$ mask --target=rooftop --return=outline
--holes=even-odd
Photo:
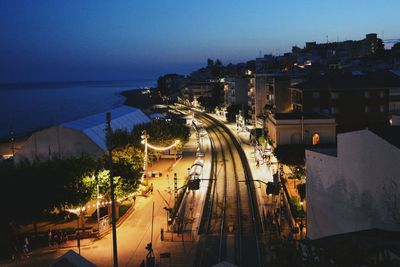
[[[353,75],[349,73],[331,73],[323,75],[316,77],[312,77],[307,81],[292,86],[292,88],[296,88],[302,90],[310,91],[321,90],[335,90],[358,89],[377,89],[382,90],[382,88],[395,87],[400,87],[400,77],[396,75],[392,72],[386,71],[382,71],[380,72],[371,73],[363,75]]]
[[[294,120],[299,119],[297,120],[304,119],[332,119],[332,117],[320,113],[312,112],[295,112],[291,113],[274,113],[273,116],[276,120]]]
[[[105,134],[106,124],[106,112],[96,114],[73,121],[62,124],[61,126],[67,128],[74,129],[80,131],[84,133],[103,150],[106,150]],[[140,109],[126,106],[122,106],[117,108],[110,110],[111,114],[111,129],[125,129],[130,130],[137,125],[152,122]]]
[[[337,157],[337,147],[335,146],[329,146],[331,147],[325,146],[326,147],[320,146],[311,146],[313,147],[308,147],[307,150],[330,156]]]

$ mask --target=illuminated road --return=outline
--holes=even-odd
[[[154,194],[147,198],[143,197],[137,197],[136,209],[117,229],[119,266],[138,266],[146,256],[147,252],[145,248],[151,237],[151,221],[153,200],[155,202],[153,247],[157,257],[160,252],[171,251],[175,257],[175,261],[179,262],[178,253],[173,253],[182,251],[187,254],[194,244],[184,244],[175,237],[175,242],[161,242],[160,237],[160,228],[166,229],[167,220],[164,201],[157,190],[160,190],[164,198],[168,201],[174,197],[166,192],[168,187],[168,182],[165,175],[160,178],[153,178],[151,182],[154,184]],[[83,256],[98,266],[113,266],[112,251],[112,237],[109,233],[108,235],[92,244],[81,249],[81,255]],[[24,261],[18,260],[4,266],[47,266],[57,258],[64,254],[69,249],[61,249],[49,251],[46,247],[46,250],[35,251],[29,259]],[[184,156],[174,168],[172,171],[178,173],[178,185],[181,186],[183,182],[182,177],[187,174],[187,167],[193,163],[197,143],[195,138],[191,138],[187,144],[188,150]],[[183,262],[187,261],[183,255]],[[170,177],[173,177],[173,173],[170,173]],[[74,248],[75,252],[78,249]],[[164,234],[169,237],[167,233]]]
[[[213,259],[215,251],[208,251],[204,244],[210,244],[202,238],[207,235],[203,234],[198,244],[195,237],[193,243],[186,239],[183,243],[176,234],[172,243],[170,234],[165,231],[165,236],[171,240],[161,242],[160,237],[160,228],[166,229],[166,219],[165,202],[157,192],[158,188],[167,200],[173,202],[173,196],[167,193],[168,184],[167,179],[163,178],[156,178],[152,181],[155,187],[153,195],[147,198],[141,197],[137,198],[136,210],[127,218],[117,230],[119,266],[138,266],[146,256],[147,252],[145,248],[151,237],[151,214],[153,202],[155,202],[153,246],[157,263],[159,259],[159,253],[166,252],[171,252],[173,266],[194,266],[198,265],[199,254],[202,259],[206,258]],[[244,263],[251,263],[258,267],[257,243],[254,242],[258,234],[254,234],[254,229],[251,209],[248,204],[250,201],[246,183],[238,183],[239,179],[243,181],[248,174],[244,169],[242,160],[232,142],[231,137],[223,128],[218,127],[221,132],[212,134],[216,140],[218,135],[221,143],[217,148],[220,160],[218,169],[227,168],[220,174],[226,177],[228,182],[225,207],[232,207],[226,210],[226,221],[218,226],[218,223],[214,224],[214,228],[222,229],[224,241],[221,260],[228,260],[239,265],[248,266]],[[112,238],[110,234],[105,237],[82,249],[80,254],[98,266],[112,266]],[[35,252],[30,259],[24,262],[19,261],[5,266],[47,266],[57,258],[64,254],[69,249],[59,249],[59,250]],[[198,142],[192,137],[187,146],[191,152],[184,156],[174,169],[178,174],[180,186],[183,182],[182,177],[187,174],[187,169],[193,162]],[[204,199],[200,198],[195,204],[194,210],[198,210],[199,205],[203,206]],[[209,236],[214,236],[217,243],[221,236],[213,232]],[[227,159],[222,160],[222,150]],[[207,262],[203,261],[202,266],[207,266]],[[229,229],[233,226],[233,232]]]

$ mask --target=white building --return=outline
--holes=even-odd
[[[274,147],[281,145],[304,144],[308,145],[329,144],[334,144],[336,141],[336,123],[334,118],[318,113],[268,113],[266,121],[266,127],[270,138]]]
[[[337,149],[316,149],[306,150],[307,184],[306,188],[307,208],[307,234],[310,239],[316,239],[333,235],[372,229],[378,229],[392,231],[400,231],[400,127],[392,127],[385,129],[363,130],[339,134],[337,138]]]
[[[25,143],[15,156],[15,162],[18,163],[26,160],[30,162],[37,160],[47,160],[53,157],[64,158],[80,156],[86,154],[96,157],[101,157],[106,150],[106,112],[90,116],[39,131],[34,133]],[[135,125],[147,123],[152,121],[139,109],[126,106],[121,106],[110,111],[111,113],[111,126],[113,130],[120,129],[127,129],[129,132]]]

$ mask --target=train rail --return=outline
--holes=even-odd
[[[209,193],[206,202],[200,232],[202,236],[201,252],[197,264],[199,266],[209,266],[225,260],[230,261],[240,266],[262,266],[262,256],[260,250],[260,245],[259,236],[262,232],[260,218],[258,212],[251,172],[246,157],[237,140],[226,127],[211,117],[205,114],[197,113],[198,119],[202,121],[206,128],[210,137],[213,153],[212,160],[213,172],[212,176],[215,180],[210,183]]]

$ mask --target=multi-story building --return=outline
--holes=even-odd
[[[300,112],[294,113],[276,113],[268,112],[267,123],[268,135],[271,140],[274,147],[281,145],[302,144],[308,145],[329,144],[334,144],[336,141],[336,126],[335,119],[329,116],[317,113],[304,113]]]
[[[250,124],[254,125],[256,120],[255,107],[255,86],[254,88],[255,82],[255,77],[253,76],[251,77],[250,78],[250,86],[248,90],[248,106],[250,107],[249,114],[248,114],[251,119]]]
[[[285,74],[275,74],[273,75],[268,75],[267,83],[269,88],[270,95],[268,95],[268,99],[267,104],[269,104],[271,110],[278,113],[283,113],[292,111],[291,100],[291,93],[290,89],[291,80],[289,76]]]
[[[389,122],[388,113],[389,91],[396,88],[400,88],[400,79],[390,74],[375,73],[375,74],[353,76],[350,74],[337,74],[327,75],[311,78],[307,81],[290,87],[292,107],[294,111],[313,112],[320,112],[331,115],[335,118],[338,125],[337,131],[340,132],[364,128],[364,127],[376,125],[387,125]]]
[[[181,94],[183,98],[188,100],[191,102],[195,101],[200,97],[213,97],[213,91],[215,87],[220,84],[217,82],[191,82],[182,87],[181,90]]]
[[[329,59],[338,58],[344,59],[349,58],[359,58],[377,55],[384,53],[384,48],[383,41],[377,37],[377,33],[371,33],[367,34],[365,38],[357,41],[349,40],[341,42],[330,42],[317,44],[316,42],[306,42],[306,46],[302,49],[293,46],[292,50],[293,54],[297,56],[297,64],[304,64],[306,63],[311,64],[323,62]]]
[[[176,97],[179,93],[179,89],[182,84],[183,84],[185,80],[185,76],[176,74],[168,74],[158,78],[157,82],[157,86],[160,91],[162,96],[172,97]]]
[[[252,75],[250,74],[246,74],[248,75],[239,76],[235,77],[235,103],[238,104],[243,105],[247,105],[249,101],[249,97],[248,93],[250,89],[254,86],[254,79]]]
[[[255,74],[254,76],[254,110],[253,108],[253,104],[252,107],[252,112],[255,111],[253,115],[254,119],[259,115],[263,115],[264,113],[264,107],[268,104],[272,104],[271,99],[272,92],[270,91],[270,87],[268,79],[268,74]]]

